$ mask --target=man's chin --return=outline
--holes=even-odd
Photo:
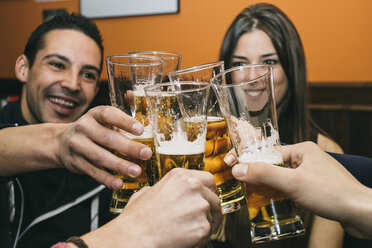
[[[66,115],[55,113],[52,115],[46,116],[43,121],[43,122],[48,123],[68,123],[73,122],[79,118],[81,116],[77,114],[71,115]]]

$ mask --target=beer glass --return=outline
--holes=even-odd
[[[221,210],[223,214],[234,212],[241,208],[242,205],[245,205],[245,199],[241,183],[232,176],[231,167],[227,166],[223,160],[225,156],[231,149],[230,140],[227,133],[227,125],[222,115],[214,92],[211,91],[208,98],[207,131],[205,157],[205,170],[211,172],[214,177],[220,194]],[[191,67],[168,73],[171,82],[175,83],[187,81],[191,81],[210,82],[211,78],[223,71],[224,67],[223,60],[218,62],[215,62]]]
[[[189,82],[187,83],[181,83],[176,85],[171,83],[163,83],[146,87],[145,91],[150,113],[150,120],[153,128],[155,149],[157,156],[159,180],[172,169],[177,167],[189,169],[204,170],[204,158],[206,134],[207,120],[206,110],[207,104],[207,97],[211,86],[207,83]]]
[[[266,65],[248,65],[229,69],[212,78],[211,82],[215,91],[223,114],[228,126],[230,138],[235,149],[240,163],[251,162],[264,162],[280,166],[284,166],[280,146],[273,86],[271,67]],[[247,197],[252,242],[262,242],[300,235],[305,232],[302,221],[294,204],[287,196],[271,188],[264,186],[257,186],[245,184],[245,189]]]
[[[169,80],[168,76],[167,75],[168,73],[179,69],[180,64],[182,55],[177,53],[170,52],[156,51],[143,51],[139,52],[134,52],[129,54],[136,54],[145,55],[156,56],[162,58],[164,61],[163,73],[162,82],[168,82]]]
[[[129,199],[131,195],[143,187],[154,183],[156,162],[156,157],[154,151],[153,137],[152,130],[148,117],[148,110],[144,90],[145,86],[154,84],[160,82],[162,76],[163,66],[163,60],[159,57],[132,54],[134,55],[116,55],[107,57],[106,60],[111,105],[123,110],[127,114],[138,120],[144,127],[144,131],[142,135],[138,136],[133,135],[115,127],[113,129],[131,139],[142,143],[150,147],[153,151],[153,157],[146,161],[132,158],[116,153],[116,155],[141,166],[142,172],[138,178],[134,178],[114,172],[115,175],[123,180],[123,187],[119,190],[114,190],[110,206],[110,211],[116,214],[122,211]]]

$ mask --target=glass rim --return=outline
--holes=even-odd
[[[182,56],[181,54],[173,52],[157,51],[153,50],[155,51],[145,51],[131,52],[128,54],[137,54],[141,55],[152,54],[154,55],[150,55],[148,56],[153,56],[158,57],[160,56],[155,56],[158,54],[163,55],[161,54],[167,55],[171,55],[168,57],[160,57],[160,58],[164,59],[164,60],[176,58],[181,58]]]
[[[193,66],[185,68],[180,69],[175,71],[170,72],[166,75],[171,76],[180,75],[186,73],[200,71],[207,68],[212,68],[216,66],[223,65],[224,65],[224,61],[214,61],[216,62],[211,62],[203,64]]]
[[[147,93],[150,92],[156,92],[160,94],[173,94],[186,93],[198,91],[206,89],[210,87],[210,83],[205,82],[191,81],[182,81],[184,82],[174,83],[161,83],[150,85],[148,85],[144,87],[145,94],[148,95]],[[178,86],[181,85],[195,85],[195,86],[199,85],[202,87],[190,89],[173,90],[169,91],[165,90],[161,90],[161,87],[168,86]]]
[[[271,66],[262,64],[248,64],[250,65],[239,66],[233,67],[229,69],[223,71],[219,73],[215,76],[211,78],[210,82],[218,87],[225,88],[240,86],[244,85],[249,84],[262,78],[266,76],[270,73],[271,73]],[[268,71],[261,75],[253,79],[236,84],[220,84],[214,82],[218,80],[216,79],[222,77],[222,76],[235,71],[242,70],[249,68],[257,68],[259,67],[263,67],[268,68]]]
[[[106,57],[105,59],[106,63],[114,64],[117,65],[136,66],[149,66],[164,65],[164,59],[156,56],[147,55],[135,54],[125,54],[121,55],[111,55]],[[122,62],[115,62],[110,60],[113,58],[140,58],[153,60],[153,62],[150,61],[145,63],[140,64],[136,63]]]

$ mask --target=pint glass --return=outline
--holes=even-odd
[[[151,86],[145,88],[145,91],[150,113],[150,119],[153,129],[155,146],[157,157],[159,179],[173,168],[181,168],[203,170],[205,165],[204,160],[207,120],[206,111],[207,101],[210,85],[207,83],[188,82],[179,84],[163,83]]]
[[[134,52],[130,54],[134,54],[145,55],[155,56],[164,59],[163,74],[161,82],[169,82],[168,73],[171,72],[178,70],[181,62],[182,55],[177,53],[170,52],[156,51],[142,51],[138,52]]]
[[[123,180],[123,187],[119,190],[114,190],[109,210],[113,213],[119,213],[123,210],[131,195],[143,187],[154,183],[156,177],[156,158],[154,148],[152,129],[148,117],[148,112],[147,103],[145,98],[144,87],[150,85],[160,82],[162,76],[163,64],[163,60],[157,57],[140,55],[132,54],[134,55],[118,55],[110,56],[106,58],[111,105],[123,110],[127,114],[138,120],[144,126],[144,130],[143,134],[139,136],[135,136],[115,127],[113,129],[131,139],[142,143],[150,147],[153,151],[153,157],[146,161],[132,158],[116,153],[116,155],[141,166],[142,172],[138,178],[134,178],[114,172],[115,175]]]
[[[232,176],[231,168],[226,165],[223,160],[225,156],[231,149],[230,140],[228,136],[226,123],[221,113],[215,94],[211,91],[208,98],[207,128],[205,157],[205,170],[211,172],[215,179],[216,184],[220,194],[221,210],[223,214],[234,212],[241,208],[241,206],[245,204],[245,200],[241,183]],[[171,82],[176,83],[188,81],[210,82],[211,78],[224,70],[224,63],[220,61],[195,66],[168,73]]]
[[[231,141],[237,153],[239,162],[264,162],[280,166],[284,166],[280,148],[279,135],[277,125],[276,109],[274,95],[271,67],[264,65],[246,65],[248,66],[235,67],[219,74],[211,80],[219,102],[223,114],[227,122]],[[245,188],[247,196],[252,242],[261,242],[299,235],[305,232],[302,221],[293,202],[285,195],[271,188],[263,186],[256,186],[245,184]]]

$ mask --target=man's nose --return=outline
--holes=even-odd
[[[79,73],[73,72],[69,72],[64,79],[61,84],[62,87],[67,89],[72,92],[75,92],[80,90],[81,86],[80,77]]]

